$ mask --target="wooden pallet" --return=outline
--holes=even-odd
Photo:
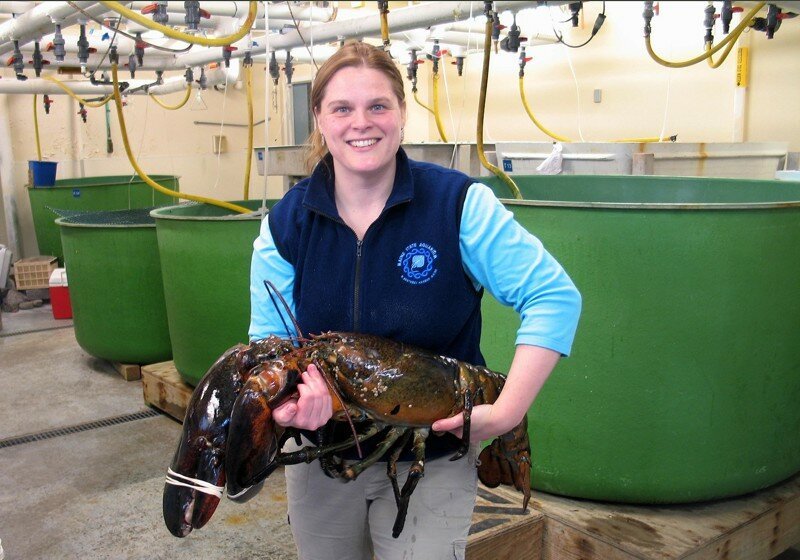
[[[522,516],[518,493],[504,488],[486,489],[481,486],[467,548],[467,559],[472,560],[510,558],[517,560],[539,559],[546,560],[769,560],[800,541],[800,474],[766,490],[738,498],[698,504],[671,506],[640,506],[613,504],[571,499],[534,491],[528,513]],[[193,389],[182,381],[172,361],[141,367],[145,402],[182,421]]]
[[[141,379],[141,366],[134,364],[125,364],[111,361],[110,363],[121,376],[127,381],[132,381]]]
[[[186,409],[193,390],[191,386],[184,382],[174,365],[173,360],[140,367],[144,399],[145,403],[162,411],[174,418],[182,422],[184,418]]]
[[[532,507],[546,516],[542,559],[566,560],[648,560],[652,559],[711,560],[769,560],[800,541],[800,473],[788,480],[765,490],[737,498],[704,503],[667,506],[639,506],[603,503],[571,499],[535,492],[531,501]]]

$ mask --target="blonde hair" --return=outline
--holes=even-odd
[[[321,107],[328,83],[335,73],[345,67],[364,67],[380,71],[389,79],[394,93],[402,108],[405,104],[405,93],[402,75],[386,51],[378,47],[359,41],[352,40],[347,42],[321,66],[313,81],[311,93],[311,104],[312,112],[316,116]],[[306,141],[305,165],[309,173],[329,153],[319,130],[316,126]]]

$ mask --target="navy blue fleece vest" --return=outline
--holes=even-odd
[[[269,214],[269,226],[279,252],[295,269],[294,299],[299,323],[305,334],[334,330],[376,334],[476,364],[485,364],[479,346],[481,329],[480,300],[483,291],[477,292],[463,270],[459,247],[459,226],[464,197],[472,180],[462,173],[431,164],[411,161],[401,148],[397,155],[397,171],[392,192],[381,215],[370,227],[361,242],[338,215],[333,196],[332,163],[317,165],[311,176],[291,188]]]

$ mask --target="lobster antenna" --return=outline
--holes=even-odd
[[[263,282],[272,302],[282,321],[290,339],[292,337],[286,324],[282,313],[274,298],[273,294],[279,298],[286,312],[290,318],[295,328],[299,338],[305,338],[294,315],[285,299],[280,292],[270,280],[264,280]]]
[[[356,429],[350,416],[349,411],[343,400],[342,396],[329,378],[324,373],[323,369],[315,359],[314,364],[321,373],[323,378],[332,394],[337,398],[344,412],[353,436],[355,445],[360,460],[363,459],[363,454],[358,439],[358,434]]]

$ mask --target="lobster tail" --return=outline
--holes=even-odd
[[[530,444],[527,431],[527,416],[525,416],[520,424],[511,431],[498,437],[489,445],[482,450],[479,456],[478,477],[485,486],[493,488],[501,484],[512,486],[524,493],[523,510],[527,509],[531,491],[531,455]]]

